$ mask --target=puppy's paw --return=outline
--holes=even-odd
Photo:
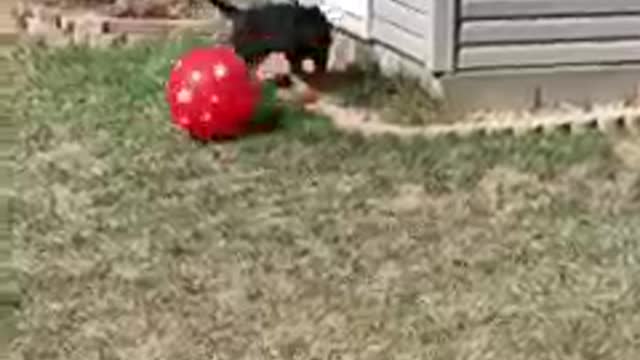
[[[259,63],[256,70],[256,74],[258,78],[262,81],[267,80],[277,80],[287,76],[291,73],[291,66],[284,53],[271,53]]]
[[[312,74],[316,72],[316,66],[313,60],[311,59],[307,59],[303,60],[301,65],[303,72],[307,74]]]

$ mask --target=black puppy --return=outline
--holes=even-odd
[[[231,43],[238,53],[250,64],[257,64],[268,55],[273,52],[284,52],[291,65],[292,72],[296,74],[302,74],[302,62],[306,59],[311,59],[314,63],[316,72],[325,72],[327,68],[328,53],[332,40],[331,31],[333,27],[318,6],[301,6],[297,4],[286,3],[268,4],[245,9],[241,9],[223,0],[210,0],[210,2],[232,21]]]

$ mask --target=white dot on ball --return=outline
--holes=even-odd
[[[206,122],[210,121],[212,117],[211,113],[207,112],[205,112],[202,117],[202,120]]]
[[[176,70],[177,70],[182,66],[182,62],[183,61],[179,60],[175,63],[174,68]]]
[[[192,94],[190,90],[184,88],[180,90],[177,95],[177,99],[178,103],[190,103],[192,99]]]
[[[197,82],[199,82],[200,81],[202,77],[202,73],[198,71],[193,71],[191,75],[191,77],[192,81]]]
[[[180,117],[179,120],[178,119],[180,125],[184,126],[188,126],[190,122],[189,118],[187,117]]]
[[[219,103],[220,99],[219,99],[218,95],[212,95],[210,99],[210,102],[214,104],[215,104]]]
[[[214,76],[219,79],[223,77],[227,74],[227,67],[222,64],[216,64],[218,65],[214,65],[213,70]]]

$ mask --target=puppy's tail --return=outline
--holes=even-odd
[[[209,0],[212,5],[220,10],[221,13],[226,16],[233,16],[241,12],[241,9],[236,6],[233,5],[224,0]]]

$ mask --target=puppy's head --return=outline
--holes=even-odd
[[[326,16],[318,6],[314,5],[315,6],[303,7],[299,7],[300,10],[298,20],[301,25],[299,29],[298,29],[304,37],[307,42],[315,47],[330,47],[332,40],[332,31],[333,27]]]

